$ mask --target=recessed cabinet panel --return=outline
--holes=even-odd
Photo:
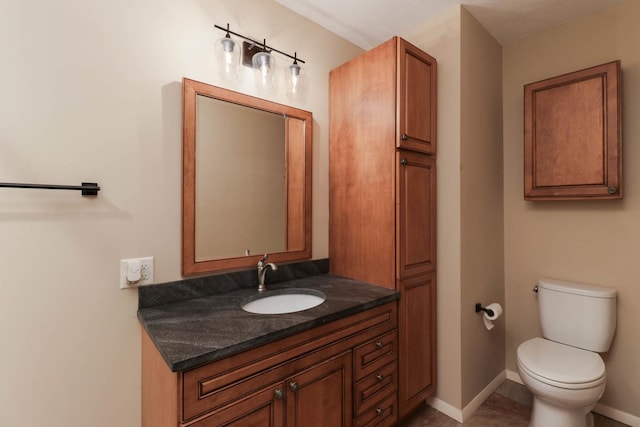
[[[436,243],[435,238],[435,224],[436,192],[436,163],[435,159],[425,156],[407,152],[398,152],[397,157],[398,166],[397,193],[398,201],[397,224],[398,258],[397,278],[402,279],[435,270]]]
[[[404,350],[400,353],[399,360],[400,377],[404,379],[399,385],[399,403],[408,407],[414,407],[419,402],[424,400],[424,395],[432,391],[435,386],[436,375],[433,360],[435,356],[435,324],[436,320],[435,305],[435,274],[431,273],[427,275],[402,281],[400,285],[401,295],[399,317],[400,348]]]
[[[436,150],[436,96],[436,74],[435,59],[404,40],[399,39],[399,71],[400,75],[399,84],[400,88],[399,105],[399,114],[398,147],[433,154]]]
[[[346,426],[350,425],[351,418],[352,386],[352,363],[351,352],[348,352],[319,364],[301,373],[286,380],[287,393],[286,398],[286,414],[287,426],[305,427]]]
[[[620,61],[610,63],[526,85],[525,90],[525,164],[524,194],[526,200],[571,199],[618,199],[622,197],[622,179]]]

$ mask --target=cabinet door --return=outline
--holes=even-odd
[[[284,384],[280,383],[265,388],[244,398],[233,403],[209,416],[191,425],[191,427],[284,427],[284,411],[283,406],[284,388]]]
[[[286,380],[286,427],[344,427],[351,426],[352,421],[352,359],[351,350],[318,364]]]
[[[620,60],[610,63],[525,85],[524,103],[524,196],[525,200],[565,200],[622,199],[621,92],[621,79]]]
[[[435,270],[436,244],[435,232],[436,228],[436,164],[435,159],[414,153],[400,151],[396,154],[397,170],[396,213],[397,219],[396,223],[397,243],[396,258],[397,256],[396,279],[403,279]]]
[[[435,272],[429,274],[405,280],[400,282],[399,336],[400,340],[399,359],[399,413],[400,417],[404,416],[424,401],[427,396],[435,389],[436,326],[435,299],[436,301]]]
[[[397,147],[433,154],[436,152],[436,70],[437,66],[434,58],[402,39],[398,39],[398,99],[398,122]]]

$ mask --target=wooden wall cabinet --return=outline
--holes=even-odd
[[[436,378],[436,162],[436,60],[408,42],[396,37],[331,71],[330,81],[330,269],[332,274],[356,279],[400,291],[399,318],[399,415],[404,416],[421,404],[435,390]]]
[[[621,86],[621,75],[620,60],[609,63],[525,85],[524,90],[524,199],[529,200],[563,200],[622,199]]]
[[[314,427],[363,425],[384,427],[394,425],[398,418],[397,405],[397,342],[397,303],[393,302],[366,311],[242,353],[182,372],[171,372],[145,331],[142,338],[142,427]]]

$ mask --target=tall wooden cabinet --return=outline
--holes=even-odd
[[[436,247],[436,60],[408,42],[396,37],[331,71],[330,79],[330,273],[400,290],[401,294],[399,309],[399,416],[405,416],[435,390]]]

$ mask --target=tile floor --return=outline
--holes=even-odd
[[[532,402],[531,393],[522,385],[507,379],[482,405],[464,424],[464,426],[477,427],[527,427],[528,425]],[[463,425],[432,408],[426,405],[405,421],[398,427],[455,427]],[[594,427],[625,427],[626,425],[594,413]]]

